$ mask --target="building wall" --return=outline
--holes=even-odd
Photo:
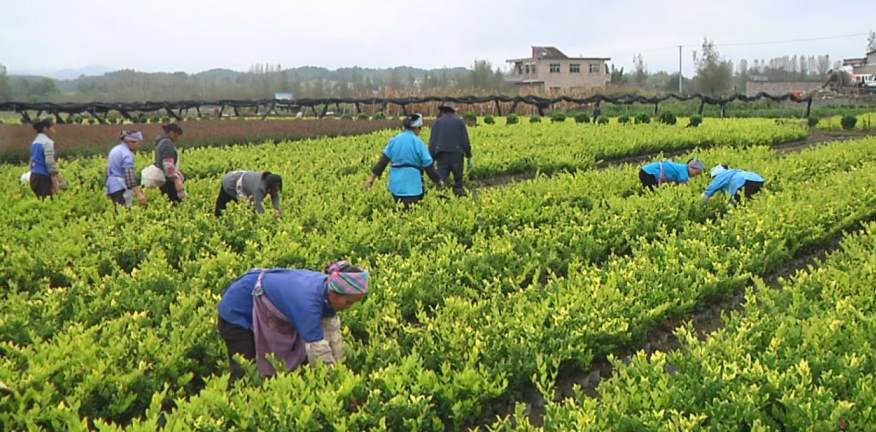
[[[557,93],[582,93],[606,87],[610,80],[610,74],[605,74],[606,62],[601,60],[560,60],[538,59],[530,63],[530,73],[527,74],[524,65],[522,74],[518,74],[513,70],[509,80],[512,84],[516,81],[525,80],[544,81],[543,85],[532,85],[516,84],[527,91],[538,90],[548,94]],[[550,64],[560,64],[560,72],[550,72]],[[570,71],[572,63],[580,66],[580,72],[574,73]],[[591,63],[598,71],[592,73],[589,71]]]
[[[545,91],[551,93],[553,88],[560,92],[570,92],[573,88],[577,91],[585,91],[595,88],[605,88],[610,79],[610,75],[605,73],[605,62],[600,60],[557,60],[541,59],[537,61],[537,79],[544,81]],[[560,64],[560,72],[550,72],[550,64]],[[580,72],[576,73],[570,72],[570,65],[575,64],[580,65]],[[591,64],[595,65],[597,72],[591,73],[589,70]]]
[[[812,92],[821,88],[824,83],[819,81],[798,81],[776,82],[770,82],[748,81],[746,84],[746,96],[753,96],[760,92],[765,92],[772,95],[781,95],[789,93],[797,93],[801,92],[805,94]]]

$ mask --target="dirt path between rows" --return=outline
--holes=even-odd
[[[828,131],[811,129],[807,138],[771,146],[772,149],[781,154],[788,154],[802,151],[810,147],[827,142],[841,142],[876,136],[876,131]],[[657,152],[598,161],[595,169],[605,169],[626,164],[639,164],[650,161],[660,156],[670,158],[689,153],[691,149]],[[501,175],[470,182],[470,189],[474,191],[504,186],[518,182],[532,179],[536,177],[536,172],[529,172]],[[557,172],[545,172],[541,175],[550,176]]]
[[[728,313],[741,310],[744,300],[744,290],[727,297],[715,299],[703,305],[686,316],[669,319],[649,332],[642,342],[610,353],[627,364],[635,353],[642,351],[651,354],[658,351],[671,352],[679,350],[682,346],[675,335],[675,331],[689,321],[700,339],[705,340],[712,334],[726,326],[722,316]],[[777,270],[761,278],[772,289],[781,289],[780,280],[792,277],[800,270],[823,261],[826,257],[839,248],[843,239],[848,235],[862,229],[863,225],[876,219],[876,214],[852,225],[829,240],[800,252],[795,258]],[[555,402],[574,397],[573,387],[579,386],[584,394],[597,399],[601,396],[596,390],[601,381],[612,376],[613,368],[606,355],[595,358],[588,370],[573,368],[561,369],[557,376]],[[531,385],[523,391],[523,400],[513,400],[501,401],[495,412],[477,426],[484,427],[489,425],[499,418],[513,414],[516,402],[525,402],[529,421],[534,425],[543,426],[545,411],[545,401],[535,386]]]

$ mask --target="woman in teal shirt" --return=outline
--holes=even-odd
[[[742,191],[746,199],[750,199],[755,194],[761,190],[766,180],[757,173],[731,168],[727,164],[722,164],[714,167],[710,172],[712,180],[703,195],[703,200],[707,201],[713,197],[717,192],[723,192],[733,197],[735,203],[740,201],[740,191]]]
[[[391,139],[381,155],[380,159],[373,169],[371,174],[365,184],[366,189],[370,189],[388,165],[391,165],[388,188],[397,202],[401,202],[407,210],[413,204],[422,200],[425,191],[423,182],[422,171],[426,171],[432,181],[439,186],[444,186],[434,166],[432,158],[425,143],[418,136],[423,125],[423,117],[419,114],[414,114],[406,117],[403,123],[404,131]]]

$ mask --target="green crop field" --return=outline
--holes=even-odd
[[[0,430],[470,430],[866,430],[876,424],[875,237],[871,221],[876,214],[876,137],[818,144],[790,154],[770,148],[805,139],[809,130],[801,124],[762,119],[707,119],[697,128],[657,124],[530,123],[506,124],[500,117],[496,124],[470,128],[476,165],[469,178],[481,184],[501,176],[528,174],[533,178],[496,187],[479,187],[471,198],[454,198],[448,191],[429,189],[425,201],[406,214],[398,210],[382,183],[368,192],[361,186],[393,131],[346,137],[188,149],[183,139],[180,159],[190,198],[174,208],[154,190],[147,190],[149,204],[116,213],[103,190],[104,157],[62,159],[59,166],[71,187],[52,200],[38,200],[20,180],[25,164],[0,164],[0,231],[4,242],[0,251],[0,379],[15,391],[0,398]],[[225,346],[216,329],[217,304],[229,283],[252,267],[320,268],[342,257],[370,270],[372,286],[366,300],[340,315],[347,348],[347,361],[333,368],[305,367],[264,380],[254,368],[229,391]],[[635,164],[617,164],[598,169],[599,162],[669,152],[703,159],[708,167],[724,162],[761,173],[767,180],[764,192],[736,207],[725,197],[702,203],[707,174],[681,186],[642,191]],[[266,169],[284,176],[283,218],[259,217],[246,205],[232,205],[220,220],[211,214],[222,174],[233,169]],[[680,327],[681,348],[674,352],[636,353],[627,364],[613,355],[640,347],[651,331],[669,322],[686,322],[698,309],[743,292],[745,304],[726,318],[726,327],[701,341],[689,326]],[[614,360],[614,372],[597,387],[598,398],[579,389],[571,398],[557,398],[557,381],[570,371],[587,371],[604,356]],[[770,287],[763,278],[788,268],[800,257],[837,239],[846,229],[860,232],[846,237],[839,252]],[[525,400],[533,387],[547,402],[537,419]],[[153,161],[152,153],[137,155],[138,170]]]

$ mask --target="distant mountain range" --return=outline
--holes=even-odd
[[[20,70],[12,69],[8,71],[10,76],[29,77],[46,77],[58,80],[72,80],[80,78],[82,76],[101,76],[107,73],[119,69],[103,65],[88,65],[78,68],[69,68],[51,71],[44,69],[30,69]]]
[[[306,66],[284,69],[295,74],[297,78],[303,81],[320,78],[333,79],[344,79],[348,80],[357,75],[371,76],[375,74],[386,73],[393,71],[403,76],[413,76],[420,77],[430,73],[445,73],[452,78],[469,71],[469,69],[461,67],[434,69],[424,69],[406,66],[402,66],[387,68],[372,68],[348,67],[332,70],[322,67]],[[88,65],[80,68],[68,68],[54,71],[36,70],[10,71],[9,75],[24,78],[46,77],[61,81],[74,80],[84,77],[99,77],[117,72],[121,69],[103,65]],[[221,80],[232,79],[247,73],[223,68],[217,68],[186,75],[204,78]],[[169,74],[173,72],[138,72],[147,75],[156,75]]]

